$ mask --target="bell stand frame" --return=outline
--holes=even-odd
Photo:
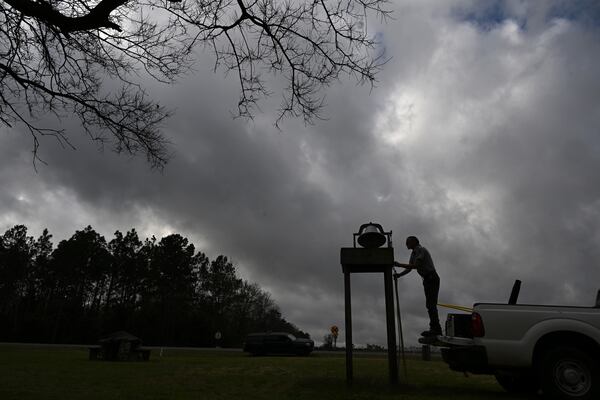
[[[389,379],[391,384],[398,384],[398,370],[394,305],[393,283],[394,253],[391,244],[390,236],[388,236],[388,247],[382,248],[341,248],[341,262],[344,275],[345,313],[346,355],[346,380],[349,385],[353,380],[353,355],[352,332],[351,293],[351,273],[384,273],[385,304],[386,314],[388,359]]]

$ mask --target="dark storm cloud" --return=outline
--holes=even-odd
[[[232,258],[242,274],[270,291],[287,318],[320,340],[332,323],[343,327],[343,290],[338,248],[352,244],[352,235],[363,222],[374,221],[393,231],[396,259],[407,260],[404,237],[415,233],[431,251],[442,279],[440,301],[465,305],[478,301],[506,301],[514,278],[523,279],[522,301],[552,303],[591,304],[599,281],[600,199],[597,172],[600,168],[599,105],[600,82],[596,73],[600,55],[598,31],[574,18],[552,19],[543,3],[507,2],[485,30],[472,18],[457,18],[457,7],[481,14],[480,2],[459,1],[451,4],[399,2],[394,20],[381,30],[383,45],[391,58],[375,91],[347,83],[328,90],[328,119],[310,127],[291,119],[280,132],[272,126],[277,99],[268,100],[253,122],[230,119],[238,94],[236,81],[212,73],[209,60],[200,60],[197,74],[173,87],[150,86],[151,93],[177,112],[165,127],[174,157],[163,173],[149,170],[143,159],[118,156],[79,137],[75,123],[67,121],[77,151],[64,150],[50,140],[43,140],[41,156],[49,163],[36,173],[31,166],[30,139],[11,133],[2,136],[0,184],[1,228],[23,222],[37,235],[45,226],[61,240],[89,223],[108,237],[117,229],[137,228],[143,235],[182,233],[210,255],[225,254]],[[382,276],[353,276],[355,340],[360,343],[385,343]],[[406,337],[411,344],[427,322],[420,278],[413,272],[399,282]]]

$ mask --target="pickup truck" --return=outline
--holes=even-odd
[[[441,347],[443,359],[452,370],[477,374],[493,374],[504,389],[514,393],[536,393],[541,390],[544,397],[555,399],[574,399],[583,400],[600,399],[600,290],[597,295],[596,304],[592,307],[556,306],[516,304],[521,281],[516,281],[508,304],[488,303],[475,303],[471,314],[449,314],[446,323],[446,335],[437,337],[431,344]],[[420,343],[427,343],[425,338]]]

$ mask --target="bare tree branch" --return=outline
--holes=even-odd
[[[60,10],[55,8],[54,3],[58,4],[62,2],[53,2],[26,0],[4,0],[6,3],[26,17],[31,17],[43,22],[48,25],[59,28],[61,32],[67,34],[71,32],[97,29],[102,28],[109,28],[121,31],[120,26],[109,20],[110,13],[127,2],[129,0],[101,0],[93,8],[85,7],[85,13],[81,15],[71,16],[62,14]]]
[[[148,98],[140,82],[142,72],[165,84],[173,82],[192,67],[197,45],[202,46],[215,61],[215,68],[234,73],[240,84],[240,94],[237,115],[251,119],[260,100],[271,94],[263,77],[265,73],[287,82],[276,123],[289,116],[302,118],[308,123],[321,116],[324,100],[324,89],[344,76],[351,76],[359,82],[373,84],[386,59],[374,38],[365,29],[369,13],[384,19],[390,14],[384,7],[387,0],[185,0],[174,8],[168,0],[0,0],[0,123],[9,126],[23,124],[33,137],[33,152],[36,160],[40,136],[52,134],[64,144],[69,145],[67,133],[61,130],[37,125],[32,122],[49,113],[59,119],[74,114],[79,118],[82,127],[92,140],[112,144],[115,151],[132,154],[143,152],[153,166],[162,167],[168,160],[167,143],[159,128],[170,112]]]

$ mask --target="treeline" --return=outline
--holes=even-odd
[[[0,236],[0,341],[60,343],[94,343],[102,336],[117,330],[125,330],[139,337],[148,345],[223,346],[239,346],[247,333],[258,331],[287,331],[300,336],[308,336],[284,319],[271,297],[256,284],[240,279],[236,274],[235,266],[223,255],[211,260],[180,234],[168,235],[159,241],[153,237],[142,241],[134,229],[124,234],[117,231],[109,242],[89,226],[53,248],[52,237],[46,229],[37,239],[27,235],[27,227],[18,224]],[[216,343],[215,332],[221,332],[220,343]]]

